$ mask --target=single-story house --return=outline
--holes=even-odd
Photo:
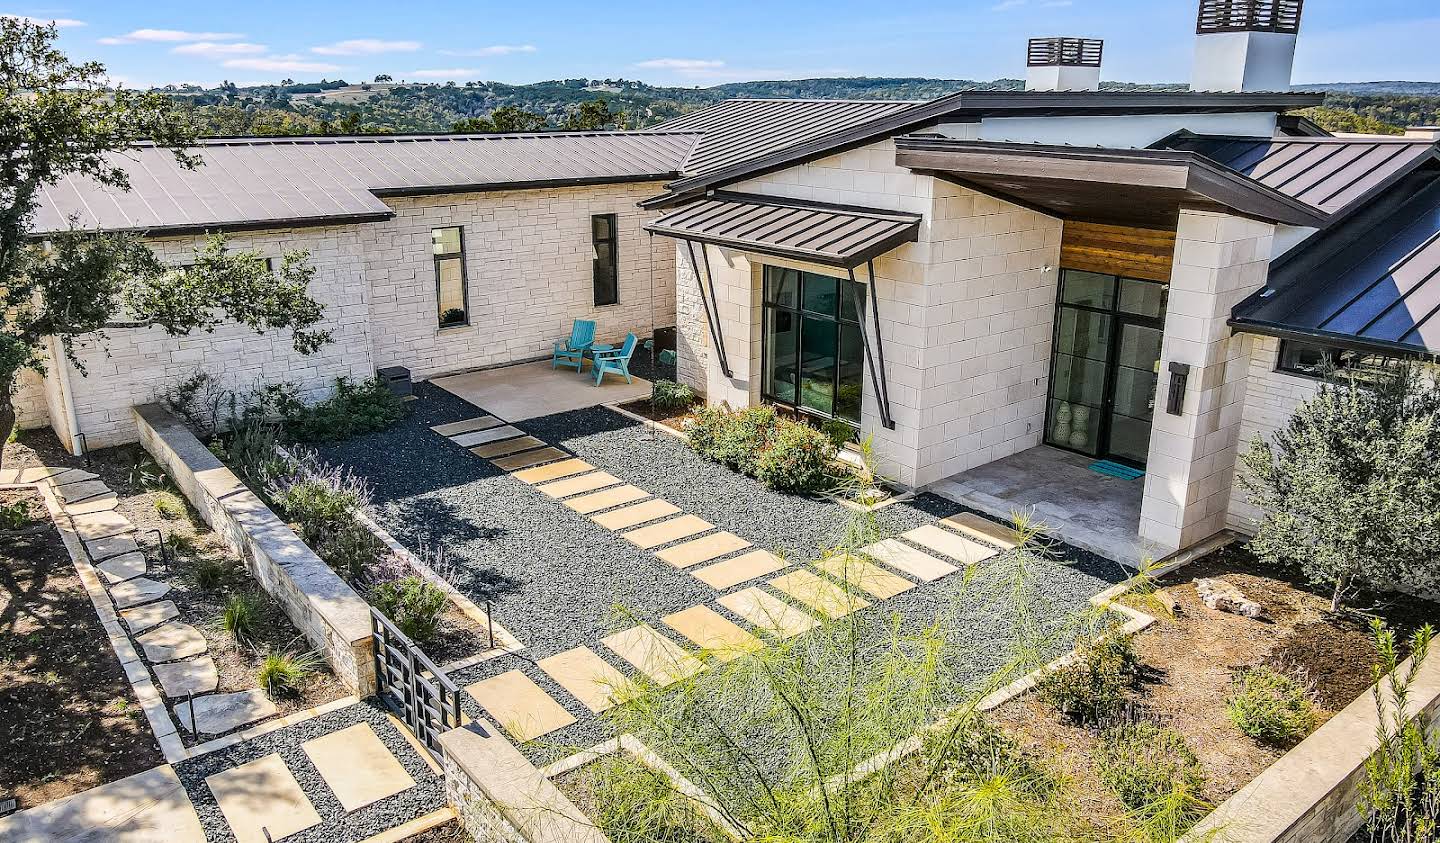
[[[1440,351],[1440,149],[1434,137],[1333,137],[1292,112],[1323,100],[1289,88],[1301,0],[1200,0],[1191,91],[1099,91],[1102,45],[1094,39],[1044,38],[1029,42],[1027,91],[965,91],[930,101],[732,100],[640,132],[496,136],[226,140],[203,145],[206,167],[183,173],[157,150],[138,154],[129,195],[73,183],[49,188],[39,233],[69,224],[140,230],[179,262],[204,230],[229,229],[240,247],[310,249],[318,269],[316,294],[331,307],[338,341],[313,358],[295,358],[283,337],[251,337],[239,329],[174,341],[155,331],[116,332],[110,358],[88,350],[88,379],[60,367],[21,395],[28,422],[86,434],[92,446],[132,437],[125,413],[198,365],[320,388],[335,376],[403,364],[422,377],[537,358],[580,316],[600,320],[602,334],[676,327],[679,378],[733,407],[769,402],[801,415],[847,421],[872,440],[883,472],[904,486],[935,489],[982,508],[1031,504],[1075,541],[1128,563],[1189,548],[1226,528],[1247,530],[1256,515],[1234,483],[1238,454],[1250,439],[1273,430],[1314,390],[1321,367]],[[1095,461],[1116,477],[1055,483]]]

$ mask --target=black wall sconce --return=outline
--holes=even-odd
[[[1170,379],[1166,410],[1171,415],[1183,415],[1183,404],[1186,387],[1191,368],[1189,364],[1180,363],[1172,361],[1169,363]]]

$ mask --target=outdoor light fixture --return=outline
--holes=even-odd
[[[1191,365],[1173,361],[1169,362],[1170,380],[1166,410],[1169,414],[1178,416],[1183,414],[1183,404],[1185,391],[1191,367]]]

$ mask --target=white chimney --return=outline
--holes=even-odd
[[[1404,137],[1408,139],[1412,139],[1432,141],[1440,141],[1440,126],[1414,126],[1405,128]]]
[[[1029,39],[1027,53],[1026,91],[1096,91],[1099,87],[1103,41],[1096,39],[1061,37]]]
[[[1201,0],[1197,24],[1197,35],[1191,89],[1195,91],[1228,92],[1282,92],[1290,90],[1294,56],[1303,0]]]

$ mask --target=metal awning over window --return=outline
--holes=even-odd
[[[674,211],[645,226],[647,232],[761,254],[844,268],[857,267],[903,244],[917,240],[921,216],[912,214],[736,193],[719,192]]]

